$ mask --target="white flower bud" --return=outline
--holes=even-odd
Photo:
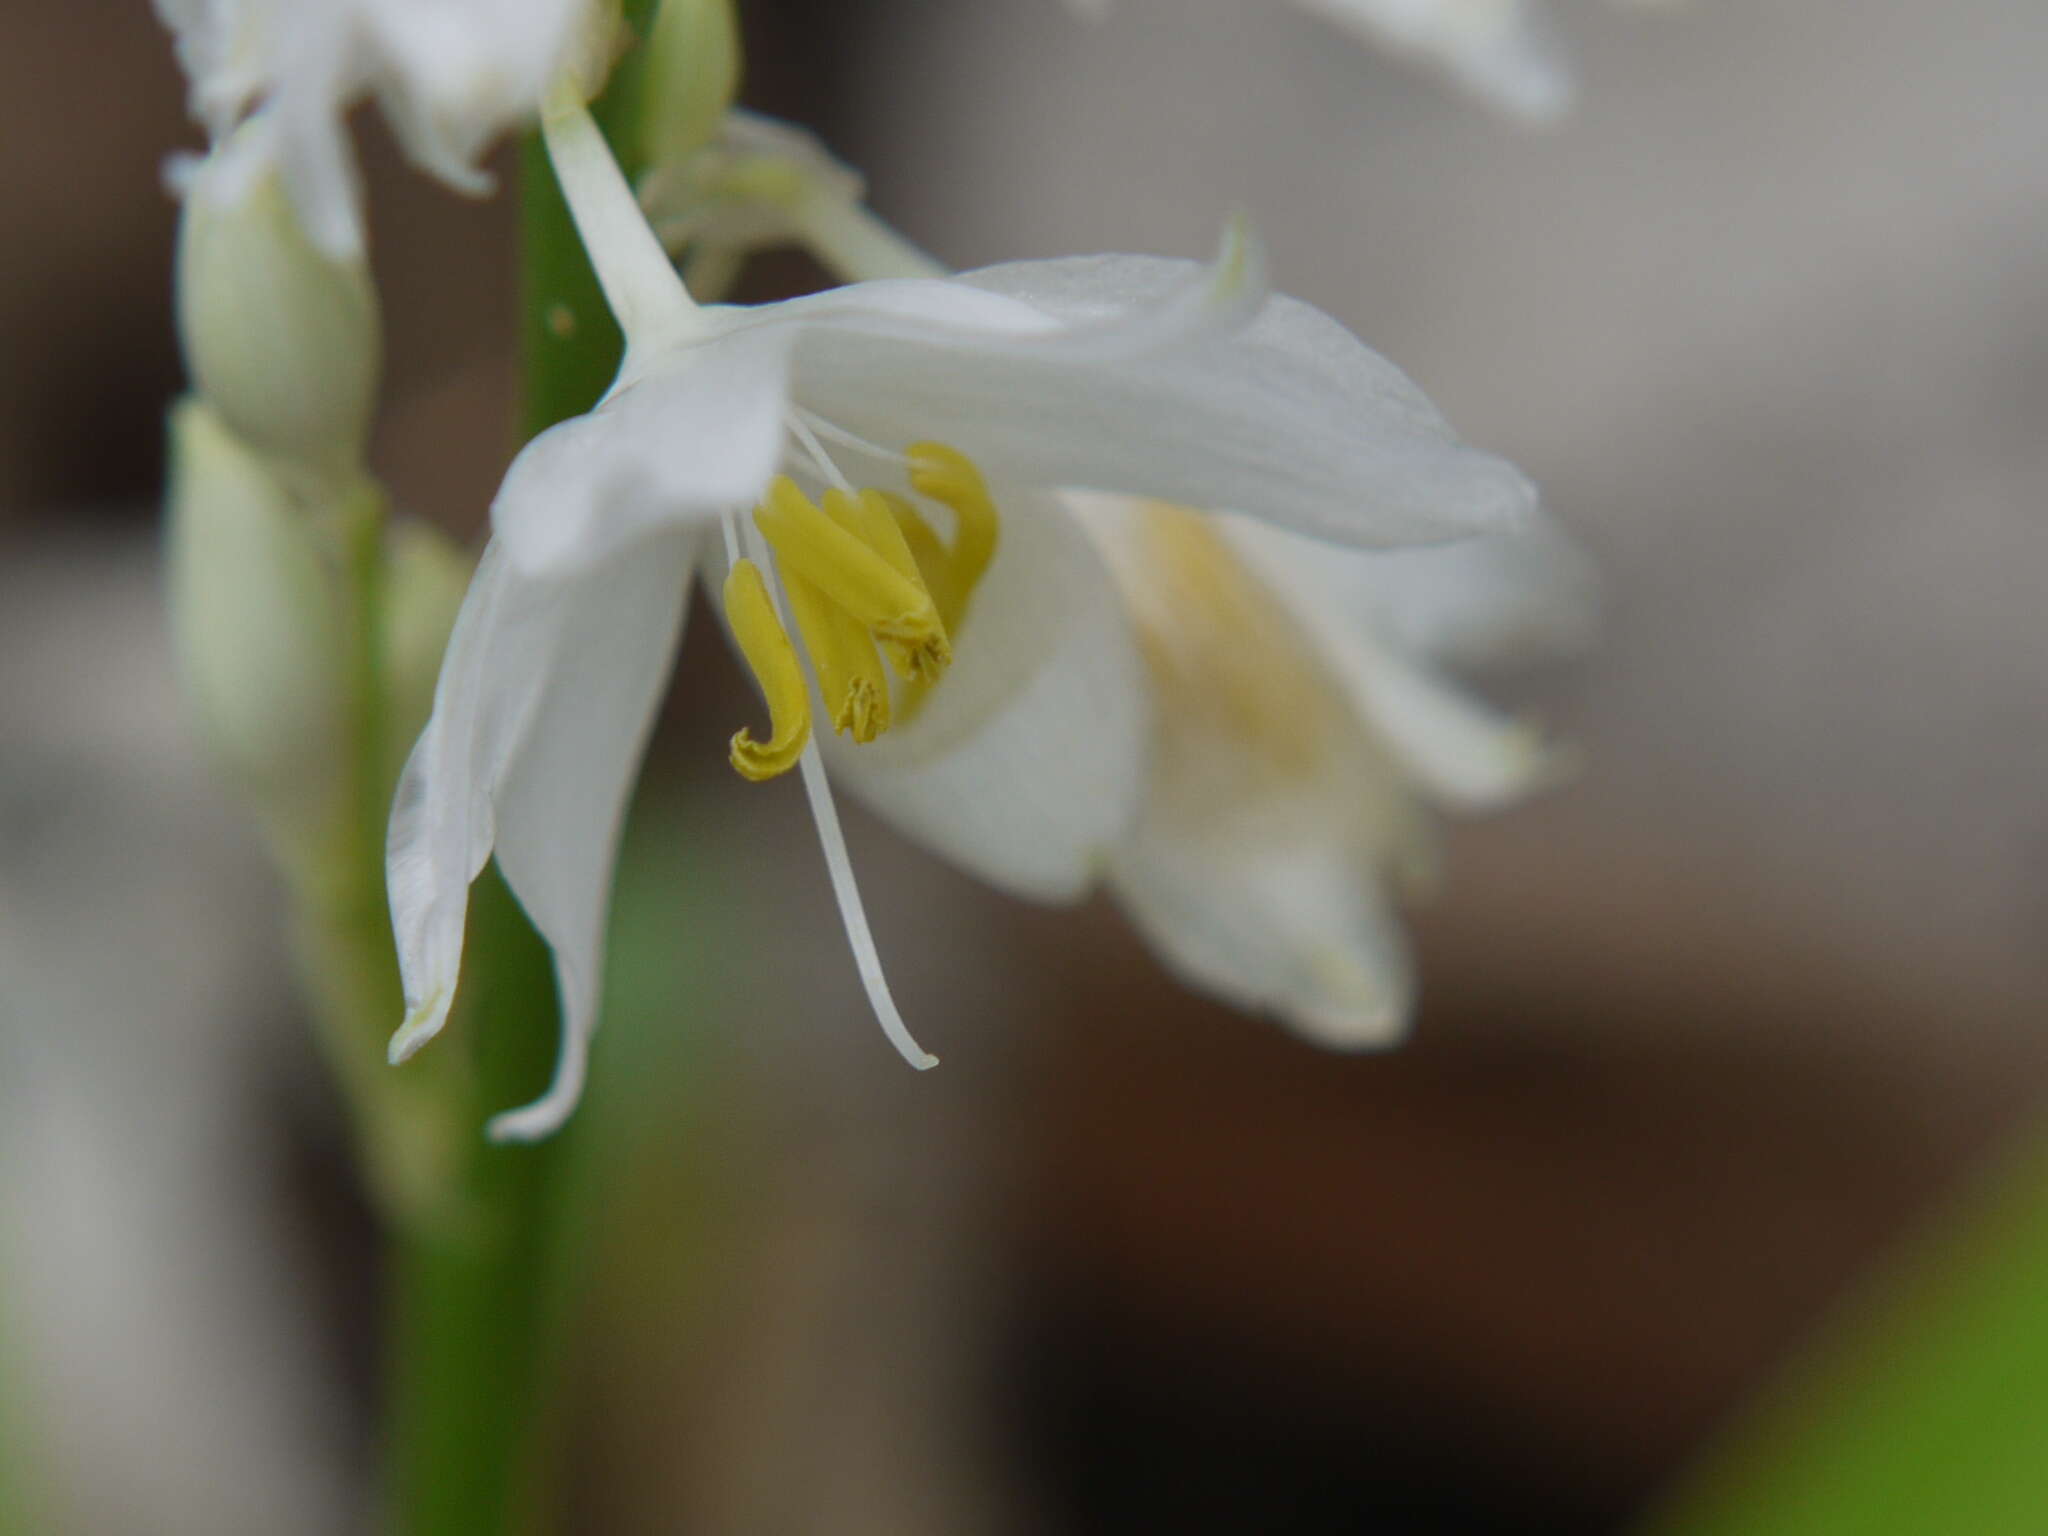
[[[211,160],[199,166],[187,182],[178,251],[177,315],[187,362],[200,393],[226,425],[296,482],[308,476],[325,487],[350,484],[359,476],[381,366],[377,308],[369,275],[360,258],[339,260],[320,252],[307,237],[276,176],[215,175]]]
[[[328,804],[345,774],[345,632],[338,599],[313,526],[286,489],[201,400],[188,396],[172,410],[168,580],[172,635],[187,696],[208,753],[273,827]]]
[[[646,162],[651,166],[677,165],[716,138],[738,91],[742,68],[741,40],[732,0],[662,0],[645,50],[643,70],[638,83],[641,144]]]

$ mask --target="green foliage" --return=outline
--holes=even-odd
[[[1650,1528],[1646,1536],[2038,1536],[2048,1529],[2048,1141],[2036,1141],[2007,1167],[1995,1187],[1949,1218],[1944,1230],[1890,1274],[1820,1342],[1802,1368],[1745,1422]]]

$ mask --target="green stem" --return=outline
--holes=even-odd
[[[576,1134],[573,1128],[538,1146],[497,1146],[483,1139],[483,1110],[529,1101],[548,1080],[555,1048],[554,982],[548,955],[495,871],[478,883],[472,898],[461,1028],[472,1050],[478,1108],[463,1126],[468,1157],[459,1179],[463,1203],[442,1220],[400,1229],[390,1282],[393,1309],[390,1336],[389,1495],[393,1529],[409,1536],[482,1536],[543,1527],[532,1515],[549,1480],[541,1428],[555,1350],[553,1249],[555,1186]]]
[[[415,1061],[466,1043],[474,1080],[473,1109],[465,1118],[459,1206],[439,1220],[401,1226],[390,1276],[387,1499],[391,1530],[406,1536],[499,1536],[547,1529],[554,1461],[546,1422],[567,1304],[558,1228],[579,1132],[574,1125],[539,1145],[494,1145],[482,1137],[482,1114],[528,1102],[544,1088],[553,1068],[559,1025],[551,957],[494,870],[473,891],[458,1013],[445,1040]],[[536,135],[522,146],[521,195],[523,373],[522,437],[594,406],[617,369],[622,343]],[[617,146],[616,123],[632,93],[631,56],[595,112]],[[627,24],[644,36],[649,0],[625,6]]]
[[[22,1388],[29,1378],[19,1351],[18,1336],[10,1331],[15,1320],[0,1307],[0,1536],[21,1536],[50,1527],[49,1512],[36,1470],[35,1434]],[[0,1264],[0,1281],[6,1277],[5,1264]]]

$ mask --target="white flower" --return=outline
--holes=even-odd
[[[1338,550],[1264,524],[1120,498],[1090,497],[1082,518],[1108,557],[1132,614],[1155,699],[1156,739],[1138,817],[1109,860],[1109,886],[1155,949],[1185,981],[1250,1011],[1271,1014],[1320,1044],[1351,1048],[1387,1044],[1407,1026],[1415,986],[1394,906],[1434,875],[1434,812],[1489,810],[1527,794],[1556,776],[1560,762],[1528,725],[1502,718],[1436,676],[1436,663],[1528,657],[1581,639],[1590,617],[1591,579],[1578,553],[1550,526],[1419,551]]]
[[[1098,875],[1136,817],[1152,743],[1151,695],[1133,627],[1103,559],[1054,489],[1074,487],[1226,506],[1313,538],[1359,547],[1520,527],[1533,514],[1534,491],[1512,465],[1463,445],[1413,384],[1323,314],[1262,289],[1255,250],[1237,239],[1213,268],[1128,256],[1020,263],[953,278],[866,283],[760,309],[697,309],[674,275],[586,114],[568,105],[544,123],[559,174],[629,346],[618,380],[598,408],[540,435],[515,461],[493,506],[493,536],[449,647],[431,721],[406,768],[391,826],[390,883],[409,1013],[392,1049],[400,1059],[442,1027],[457,983],[468,885],[492,853],[555,954],[565,1022],[557,1079],[542,1100],[493,1124],[499,1137],[545,1135],[574,1105],[597,1012],[606,901],[620,816],[667,673],[693,569],[723,572],[726,616],[771,705],[770,739],[734,738],[734,764],[751,777],[800,766],[871,1001],[904,1055],[927,1065],[889,1000],[839,837],[812,715],[847,733],[827,748],[899,822],[998,883],[1048,899],[1080,895]],[[817,676],[807,680],[781,618],[794,615]]]
[[[1574,92],[1573,70],[1548,13],[1537,0],[1299,0],[1305,6],[1365,40],[1431,66],[1485,102],[1513,116],[1535,123],[1554,120],[1570,106]]]
[[[1548,8],[1539,0],[1295,0],[1300,5],[1368,43],[1433,69],[1489,105],[1515,118],[1534,123],[1553,121],[1571,106],[1575,91],[1574,70]],[[1088,19],[1101,20],[1110,8],[1110,0],[1068,0],[1071,7]],[[1670,0],[1615,0],[1639,6],[1666,4]]]
[[[482,193],[491,185],[477,162],[500,133],[534,116],[543,95],[558,75],[602,50],[594,0],[155,0],[159,14],[175,34],[177,53],[188,78],[190,111],[231,159],[223,183],[253,186],[273,165],[280,173],[302,223],[317,246],[336,258],[356,256],[363,245],[356,170],[346,127],[347,112],[359,99],[374,98],[409,158],[457,189]]]

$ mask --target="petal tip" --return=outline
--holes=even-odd
[[[387,1058],[390,1065],[401,1065],[441,1031],[446,1022],[452,997],[447,988],[438,989],[424,1001],[410,1008],[401,1026],[394,1032],[387,1049]]]
[[[1215,276],[1211,294],[1219,304],[1227,306],[1242,301],[1255,304],[1263,300],[1269,291],[1270,268],[1266,246],[1247,210],[1238,207],[1228,215],[1213,268]]]
[[[485,1133],[488,1140],[495,1144],[524,1144],[544,1139],[560,1129],[572,1106],[553,1102],[553,1094],[521,1109],[498,1114],[487,1123]]]

